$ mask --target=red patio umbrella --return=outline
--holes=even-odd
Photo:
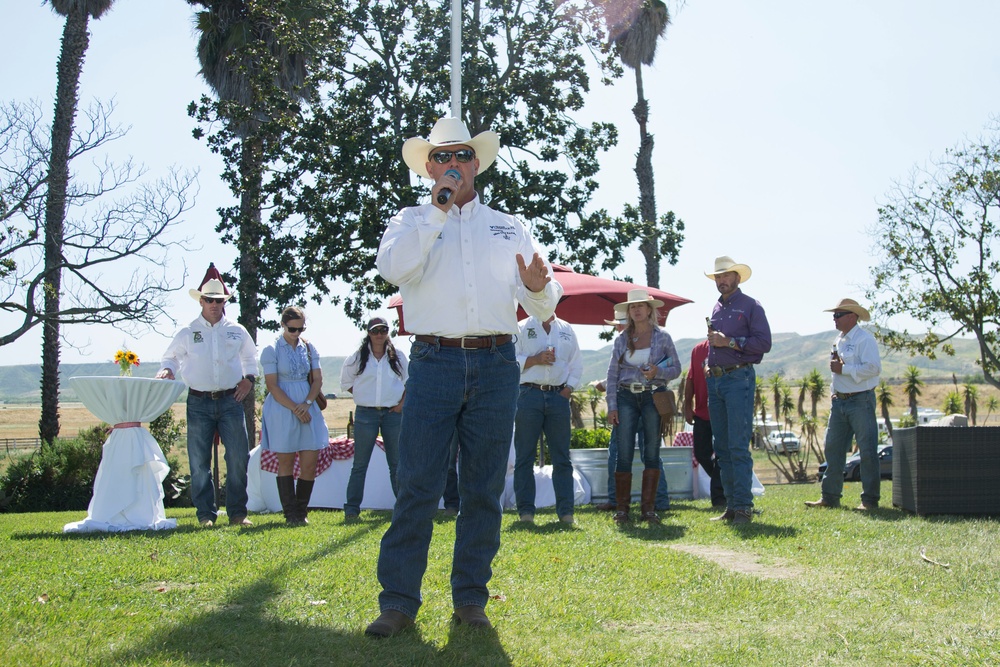
[[[605,320],[612,319],[614,305],[626,301],[629,289],[642,288],[648,290],[649,294],[655,298],[663,301],[665,305],[659,309],[662,325],[671,309],[693,301],[658,289],[574,272],[565,266],[553,265],[553,277],[560,282],[563,288],[563,296],[556,308],[556,313],[559,318],[571,324],[582,324],[605,325]],[[407,335],[404,325],[402,298],[397,294],[390,299],[388,307],[397,309],[400,323],[400,334]],[[523,309],[518,307],[518,319],[528,317]]]

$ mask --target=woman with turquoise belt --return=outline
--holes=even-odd
[[[276,342],[264,348],[260,359],[268,393],[262,408],[261,447],[276,453],[278,460],[277,488],[286,523],[293,525],[307,524],[308,506],[314,484],[319,451],[329,445],[329,432],[322,413],[314,401],[323,389],[319,355],[314,346],[301,337],[307,326],[303,309],[293,306],[285,309],[281,314],[282,334]],[[300,475],[296,485],[293,474],[296,453],[299,457]]]

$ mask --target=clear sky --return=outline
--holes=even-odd
[[[700,337],[717,291],[704,275],[717,255],[729,255],[754,269],[744,291],[763,302],[774,332],[834,332],[827,309],[846,295],[862,301],[874,257],[868,230],[876,219],[878,202],[894,183],[956,143],[979,136],[985,125],[1000,113],[1000,50],[995,46],[1000,4],[994,0],[850,0],[835,5],[797,0],[689,0],[677,14],[644,81],[656,143],[653,157],[658,213],[673,210],[688,226],[678,265],[661,267],[661,288],[696,301],[672,312],[667,328],[675,338]],[[173,321],[160,322],[156,331],[135,339],[101,326],[63,328],[70,343],[61,356],[65,362],[108,361],[123,340],[147,363],[156,363],[175,327],[191,320],[199,310],[186,288],[196,287],[210,261],[225,270],[231,267],[235,251],[215,239],[216,208],[232,203],[218,176],[222,163],[192,136],[186,105],[207,90],[198,77],[191,7],[181,1],[118,0],[109,15],[90,24],[92,35],[80,85],[81,106],[96,98],[116,98],[116,121],[132,129],[114,148],[120,156],[133,155],[155,178],[171,165],[200,169],[200,195],[178,235],[194,237],[195,251],[174,257],[178,279],[186,274],[185,289],[171,297]],[[8,2],[0,29],[0,97],[5,100],[38,99],[50,115],[63,20],[40,2]],[[630,71],[610,92],[595,81],[584,119],[613,120],[620,129],[620,144],[604,161],[598,205],[620,213],[623,203],[638,200],[633,165],[639,139],[631,111],[636,96]],[[357,346],[362,334],[332,305],[308,307],[310,335],[324,355],[345,355]],[[0,365],[39,362],[41,334],[37,330],[0,349]],[[602,348],[598,327],[578,327],[582,348]],[[637,251],[617,275],[645,276]]]

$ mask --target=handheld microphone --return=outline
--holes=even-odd
[[[453,193],[450,188],[443,188],[438,192],[437,201],[440,204],[446,204],[450,199]],[[461,173],[454,169],[448,169],[444,175],[447,176],[452,176],[457,180],[461,180]]]

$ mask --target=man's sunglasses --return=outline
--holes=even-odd
[[[442,151],[431,154],[431,159],[438,164],[448,164],[454,156],[459,163],[467,163],[473,160],[476,156],[475,151],[468,149],[460,149],[456,151]]]
[[[306,328],[305,326],[299,327],[292,327],[286,326],[287,331],[291,333],[296,333],[303,332],[307,329]]]
[[[386,335],[389,331],[387,327],[377,327],[370,330],[370,333],[378,335]]]
[[[852,314],[851,312],[837,312],[833,313],[833,315],[834,320],[844,317],[844,316]]]
[[[202,297],[205,302],[209,304],[221,304],[225,303],[226,299],[220,298]]]

